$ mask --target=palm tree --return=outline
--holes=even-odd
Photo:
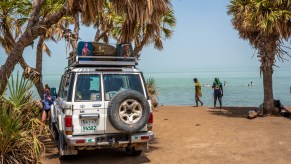
[[[8,82],[8,79],[13,71],[15,66],[23,57],[22,55],[25,48],[26,47],[32,44],[35,39],[42,35],[45,35],[46,31],[53,25],[55,24],[65,15],[75,16],[79,12],[81,16],[81,22],[87,25],[94,24],[97,20],[96,16],[101,12],[104,6],[104,3],[110,0],[85,0],[81,1],[77,0],[64,0],[60,1],[52,0],[50,2],[57,2],[60,4],[60,8],[43,16],[41,10],[44,5],[42,5],[49,2],[40,0],[34,0],[31,8],[28,22],[26,23],[26,27],[23,33],[19,37],[16,41],[5,63],[1,66],[0,73],[0,78],[1,84],[0,93],[4,92],[3,88],[5,88]],[[166,0],[147,0],[131,1],[115,0],[111,1],[115,12],[119,15],[126,15],[126,21],[123,28],[121,32],[123,37],[121,40],[124,41],[128,41],[132,40],[136,27],[140,24],[144,22],[150,22],[153,24],[160,24],[160,15],[165,15],[169,12],[169,8],[171,5],[170,1]]]
[[[175,27],[176,21],[173,10],[171,10],[165,15],[161,15],[160,19],[160,23],[158,26],[153,24],[148,23],[142,24],[139,28],[138,32],[135,36],[134,41],[135,44],[134,51],[135,56],[139,56],[140,51],[141,51],[144,46],[153,43],[155,48],[159,49],[157,50],[162,50],[163,48],[162,39],[168,39],[172,37],[173,31],[172,29]]]
[[[15,43],[15,39],[18,39],[22,32],[22,28],[25,23],[27,22],[29,13],[29,10],[31,10],[31,2],[28,0],[20,2],[17,0],[2,0],[0,3],[0,43],[4,48],[7,54],[11,54],[10,53]]]
[[[282,57],[288,53],[282,49],[282,44],[285,39],[287,41],[291,34],[291,24],[290,20],[291,16],[291,0],[231,0],[231,3],[228,7],[228,14],[232,16],[232,23],[234,28],[238,31],[241,38],[249,41],[249,42],[254,48],[258,50],[258,58],[261,63],[260,70],[263,76],[264,95],[263,112],[264,114],[268,113],[269,114],[274,113],[273,94],[272,81],[273,67],[276,61],[276,58],[281,61],[285,59]]]
[[[44,91],[42,79],[42,70],[43,52],[45,52],[50,58],[51,54],[52,56],[51,51],[45,42],[47,40],[51,40],[55,42],[59,41],[61,38],[63,34],[63,30],[69,23],[73,23],[74,22],[73,18],[69,17],[63,17],[58,23],[52,26],[47,31],[45,35],[41,35],[39,38],[37,45],[36,52],[36,67],[35,71],[27,72],[27,68],[24,72],[25,75],[26,73],[26,77],[29,77],[30,79],[39,78],[39,79],[35,84],[37,90],[40,97],[42,98]]]
[[[15,43],[15,40],[19,38],[22,33],[21,29],[24,23],[27,23],[28,18],[28,11],[31,9],[32,5],[30,1],[25,2],[25,3],[13,0],[11,1],[4,1],[0,2],[0,15],[2,19],[1,25],[1,29],[2,35],[0,35],[0,42],[2,46],[3,46],[8,56],[10,54],[11,50]],[[47,45],[45,44],[45,40],[51,40],[55,42],[61,39],[62,31],[63,25],[64,27],[65,22],[71,22],[70,17],[63,17],[58,23],[54,25],[49,29],[47,31],[45,35],[40,36],[37,44],[36,55],[36,67],[34,68],[28,65],[23,58],[19,59],[19,62],[23,69],[23,76],[32,80],[36,78],[39,79],[35,84],[35,85],[40,96],[40,98],[43,94],[42,71],[42,55],[43,51],[47,53],[51,57],[51,52]],[[53,0],[45,1],[41,10],[41,15],[44,16],[48,15],[50,13],[57,11],[63,5],[59,1]]]
[[[29,10],[31,10],[31,2],[27,0],[21,2],[16,0],[5,0],[0,2],[0,43],[8,55],[10,54],[12,49],[15,44],[15,40],[19,38],[22,33],[22,29],[23,25],[27,22],[29,13]],[[19,57],[19,62],[24,70],[28,67],[28,66],[26,62],[24,60],[22,56],[20,59]]]
[[[95,25],[97,28],[97,30],[94,41],[98,42],[102,39],[106,43],[108,43],[110,37],[114,38],[120,43],[124,42],[128,42],[128,40],[122,40],[128,37],[122,35],[133,35],[132,40],[129,41],[134,43],[134,52],[135,56],[138,56],[143,47],[153,43],[155,47],[160,50],[163,48],[162,39],[166,39],[171,38],[173,32],[172,27],[173,29],[176,23],[176,20],[174,16],[174,11],[169,7],[170,10],[164,15],[159,15],[159,24],[154,24],[150,22],[145,21],[137,25],[136,24],[135,33],[130,34],[121,32],[126,28],[126,15],[121,16],[116,13],[113,8],[112,3],[106,3],[103,12],[97,16],[98,20]]]

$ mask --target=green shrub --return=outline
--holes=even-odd
[[[16,81],[12,78],[10,83],[8,84],[8,88],[10,93],[8,98],[0,96],[0,157],[0,163],[40,163],[40,150],[43,145],[38,139],[37,136],[41,122],[37,117],[39,113],[37,112],[37,108],[34,107],[32,101],[32,94],[28,91],[32,88],[32,83],[27,80],[21,79],[19,80],[18,75]]]

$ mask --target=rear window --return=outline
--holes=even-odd
[[[144,95],[144,93],[140,76],[139,74],[104,74],[104,86],[105,92],[104,90],[105,96],[105,100],[109,100],[118,92],[124,90],[135,90],[139,92]]]
[[[101,94],[100,75],[98,74],[80,74],[82,75],[78,75],[76,86],[75,99],[75,101],[100,101],[101,99]]]

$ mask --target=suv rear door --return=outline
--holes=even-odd
[[[109,72],[105,72],[103,73],[104,93],[105,109],[107,110],[108,106],[109,103],[112,97],[118,92],[124,90],[134,90],[139,92],[146,97],[145,93],[146,93],[143,82],[142,77],[140,73],[129,73],[113,72],[107,73]],[[120,132],[114,128],[111,124],[107,116],[107,111],[106,112],[105,111],[106,115],[105,125],[106,133],[115,133]]]
[[[105,119],[106,115],[102,98],[101,73],[77,73],[76,75],[73,96],[74,105],[73,109],[73,135],[101,134],[105,133]]]

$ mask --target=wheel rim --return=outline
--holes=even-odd
[[[127,124],[133,124],[137,122],[141,119],[142,113],[142,105],[137,101],[132,99],[128,99],[121,104],[119,108],[119,116],[122,121],[123,122]]]

